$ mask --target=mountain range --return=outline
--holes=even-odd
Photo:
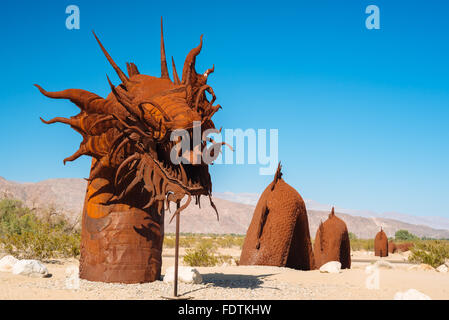
[[[251,220],[259,195],[251,193],[239,193],[226,192],[222,193],[214,193],[214,202],[219,212],[219,221],[208,199],[202,198],[201,207],[191,205],[182,212],[180,232],[231,234],[245,234]],[[7,197],[22,200],[29,208],[51,208],[64,215],[71,221],[79,220],[83,205],[87,182],[83,179],[73,178],[52,179],[34,183],[21,183],[10,181],[0,177],[0,198]],[[405,229],[421,237],[444,238],[449,238],[449,219],[440,217],[420,217],[395,213],[388,213],[380,214],[368,211],[350,210],[336,207],[336,214],[347,223],[348,230],[360,238],[373,238],[382,226],[388,236],[393,236],[398,229]],[[312,200],[305,200],[308,214],[310,232],[313,239],[320,222],[326,220],[330,210],[330,205],[324,205]],[[175,228],[173,221],[170,225],[169,220],[175,209],[172,205],[171,212],[167,211],[165,215],[165,232],[174,232]]]

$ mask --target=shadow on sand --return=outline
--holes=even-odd
[[[239,274],[208,273],[210,274],[202,274],[203,284],[207,285],[208,287],[233,288],[252,289],[261,288],[263,283],[264,283],[263,279],[276,274],[251,275]],[[206,288],[200,288],[184,293],[187,294],[205,289]],[[265,289],[269,287],[264,286]],[[277,289],[276,287],[271,289]]]

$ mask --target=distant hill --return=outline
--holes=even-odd
[[[81,213],[83,205],[87,182],[83,179],[75,178],[70,178],[50,179],[35,183],[20,183],[9,181],[0,176],[0,198],[9,197],[23,201],[28,208],[55,208],[57,212],[63,214],[72,221],[75,221],[77,217]]]
[[[377,213],[372,211],[362,210],[347,209],[336,206],[335,210],[340,213],[343,213],[354,216],[375,219],[380,222],[384,219],[391,219],[415,225],[421,225],[433,228],[434,229],[440,229],[449,230],[449,218],[434,216],[417,216],[394,212],[389,212]],[[217,193],[214,195],[230,201],[253,205],[257,203],[259,195],[254,193],[240,193],[227,192],[223,193]],[[316,201],[308,199],[304,199],[308,210],[321,211],[330,211],[332,205],[320,203]]]
[[[201,209],[196,206],[192,205],[183,211],[181,221],[181,232],[234,234],[245,234],[251,220],[254,209],[254,205],[259,197],[254,194],[235,194],[229,193],[218,193],[213,196],[220,215],[221,220],[217,221],[215,213],[207,198],[203,198],[201,202]],[[52,179],[34,183],[20,183],[9,181],[0,177],[0,197],[9,197],[22,200],[28,207],[41,208],[53,207],[59,212],[67,216],[73,221],[80,216],[82,209],[86,188],[86,181],[82,179]],[[398,229],[405,229],[421,237],[423,236],[437,238],[449,238],[449,230],[438,229],[423,225],[405,222],[398,219],[391,219],[377,216],[363,217],[341,212],[337,207],[336,214],[347,223],[348,229],[360,238],[373,238],[382,225],[388,236],[393,236]],[[329,212],[326,206],[310,200],[306,200],[311,235],[314,239],[320,220],[326,220]],[[175,228],[174,222],[169,224],[169,220],[174,210],[173,205],[171,212],[167,211],[165,217],[165,232],[174,232]],[[234,199],[240,202],[229,201]]]

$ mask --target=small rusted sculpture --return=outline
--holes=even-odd
[[[127,63],[127,76],[117,65],[94,34],[102,51],[122,82],[116,87],[108,80],[112,92],[105,98],[81,89],[69,89],[58,92],[48,92],[36,85],[42,94],[53,99],[68,99],[79,107],[82,112],[68,119],[59,117],[43,123],[49,124],[59,122],[69,125],[83,136],[79,151],[64,160],[64,164],[85,155],[93,157],[83,211],[81,242],[80,277],[92,281],[138,283],[154,281],[160,279],[162,246],[164,233],[164,212],[171,202],[178,203],[178,208],[172,218],[189,205],[193,196],[197,204],[201,195],[208,196],[212,206],[216,210],[211,198],[212,185],[208,167],[201,156],[203,151],[207,152],[212,160],[218,156],[221,145],[206,136],[200,137],[200,143],[187,150],[175,149],[180,157],[187,160],[188,164],[171,162],[170,153],[179,141],[171,141],[170,134],[178,129],[184,129],[193,141],[194,126],[202,132],[216,127],[210,118],[222,107],[213,105],[216,98],[212,89],[206,82],[214,67],[199,75],[195,69],[195,61],[202,48],[202,35],[199,45],[190,51],[185,60],[181,81],[178,77],[173,59],[173,82],[169,76],[166,60],[161,20],[161,76],[157,77],[141,74],[134,63]],[[186,195],[188,200],[180,207],[181,201]],[[211,102],[206,98],[206,91],[212,96]],[[207,147],[207,142],[212,142],[211,146]]]
[[[387,257],[389,252],[388,245],[388,240],[387,236],[381,226],[381,230],[376,234],[374,244],[375,256],[383,257]]]
[[[396,245],[393,241],[389,241],[388,244],[388,252],[391,253],[396,253],[398,249]]]
[[[405,252],[410,250],[414,247],[414,243],[408,242],[407,243],[403,243],[395,245],[397,246],[397,251],[401,252]]]
[[[303,270],[309,270],[314,269],[314,260],[310,238],[309,227],[306,208],[303,200],[299,193],[282,179],[281,165],[279,165],[273,181],[263,192],[256,206],[251,223],[247,231],[239,263],[241,265],[265,265],[287,267]]]
[[[326,263],[332,261],[340,261],[342,269],[350,269],[351,265],[350,242],[348,231],[345,222],[336,216],[333,207],[325,223],[321,222],[317,231],[314,244],[314,252],[316,267],[319,268]]]
[[[391,240],[388,244],[388,252],[391,253],[405,252],[408,251],[412,248],[413,248],[414,244],[410,242],[402,243],[395,243],[392,241]]]

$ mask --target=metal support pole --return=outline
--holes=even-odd
[[[178,269],[179,249],[179,236],[180,218],[180,214],[178,213],[176,217],[176,232],[175,251],[175,258],[174,277],[174,297],[178,297]],[[180,205],[179,201],[178,203],[177,201],[177,209],[179,209]]]
[[[180,216],[179,212],[176,216],[176,229],[175,250],[175,256],[174,277],[174,291],[173,296],[168,297],[162,296],[162,298],[169,300],[185,300],[192,299],[192,297],[190,297],[183,295],[180,298],[178,295],[178,272],[179,250],[179,240],[180,220]],[[177,209],[181,208],[180,207],[180,202],[178,202],[177,205]]]

